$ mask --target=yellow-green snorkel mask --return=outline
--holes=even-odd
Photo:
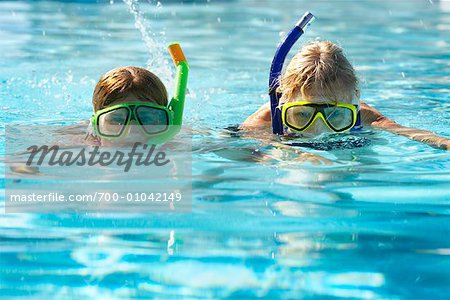
[[[341,103],[337,103],[297,101],[299,102],[289,102],[282,105],[282,120],[284,125],[288,128],[296,132],[304,132],[315,123],[317,119],[321,119],[326,126],[332,131],[338,133],[348,131],[354,127],[358,118],[358,105],[354,104]]]
[[[176,67],[176,85],[175,94],[167,107],[147,102],[134,102],[119,104],[97,111],[92,118],[91,121],[95,134],[100,137],[105,139],[112,140],[119,138],[126,132],[133,119],[138,125],[142,134],[148,138],[147,143],[156,144],[162,144],[173,138],[181,129],[185,98],[189,67],[181,47],[177,42],[169,45],[168,49],[171,56]]]

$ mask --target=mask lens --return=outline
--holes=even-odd
[[[169,124],[168,117],[166,110],[152,107],[144,106],[140,106],[136,108],[136,114],[139,122],[142,127],[147,134],[155,134],[163,132],[167,130]]]
[[[351,109],[343,107],[333,106],[329,106],[331,107],[324,108],[325,116],[327,122],[334,130],[339,131],[347,129],[353,124],[353,112]]]
[[[314,107],[306,106],[292,106],[294,107],[289,107],[286,111],[285,122],[286,120],[286,125],[300,131],[304,130],[310,123],[314,117],[316,109]]]
[[[128,118],[129,112],[127,108],[120,108],[101,114],[98,118],[98,130],[101,135],[107,136],[116,137],[120,136],[126,124]]]

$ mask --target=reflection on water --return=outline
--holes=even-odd
[[[397,286],[431,286],[425,278],[434,278],[437,262],[448,265],[448,227],[441,224],[449,217],[448,168],[449,154],[433,149],[415,145],[402,139],[394,150],[387,141],[393,138],[383,133],[372,133],[370,144],[365,147],[328,151],[310,150],[327,158],[332,163],[317,165],[286,160],[273,160],[275,149],[254,140],[224,135],[222,129],[197,132],[193,160],[194,207],[191,214],[151,213],[116,214],[98,213],[76,214],[8,214],[0,218],[2,242],[2,272],[6,285],[1,287],[4,295],[36,294],[41,295],[50,293],[66,297],[96,297],[104,293],[112,298],[129,297],[139,291],[139,297],[171,296],[200,297],[236,297],[295,298],[299,295],[315,295],[319,297],[348,297],[369,298],[415,296],[410,292],[398,292]],[[419,295],[428,295],[432,289],[439,296],[442,279]],[[222,150],[225,140],[228,144],[226,156]],[[67,136],[80,132],[71,127]],[[62,130],[57,130],[62,140],[67,137]],[[41,136],[52,139],[53,134],[46,132]],[[258,160],[248,160],[256,151]],[[448,279],[449,275],[444,272],[440,275]],[[401,271],[408,269],[408,277]],[[40,132],[33,137],[39,139]]]

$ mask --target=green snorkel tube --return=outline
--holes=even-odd
[[[169,109],[174,112],[173,121],[173,125],[180,126],[182,125],[182,121],[187,84],[189,68],[187,61],[181,48],[178,43],[171,43],[168,48],[171,55],[173,61],[176,67],[176,87],[175,94],[169,104]]]
[[[179,43],[173,43],[168,46],[169,52],[176,67],[176,82],[175,93],[168,106],[169,111],[172,113],[172,121],[167,131],[151,138],[148,142],[148,144],[162,144],[167,142],[180,132],[182,124],[183,114],[189,69],[188,63]]]

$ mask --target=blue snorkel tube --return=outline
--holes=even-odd
[[[283,125],[281,115],[281,111],[278,107],[281,94],[277,91],[279,86],[279,78],[281,75],[282,69],[287,55],[293,46],[303,34],[306,27],[314,20],[314,16],[308,11],[299,21],[278,47],[271,66],[269,81],[269,93],[271,104],[272,128],[274,134],[283,134]]]
[[[278,48],[273,59],[270,71],[269,84],[269,93],[271,104],[272,127],[273,133],[279,135],[283,134],[283,124],[281,114],[281,109],[279,109],[279,99],[281,98],[282,94],[277,91],[279,86],[279,80],[286,57],[293,46],[304,33],[306,28],[311,24],[315,17],[312,13],[308,12],[303,15],[303,16],[296,24],[295,26],[282,42]],[[357,121],[354,127],[355,129],[360,127],[360,114],[358,113]]]

